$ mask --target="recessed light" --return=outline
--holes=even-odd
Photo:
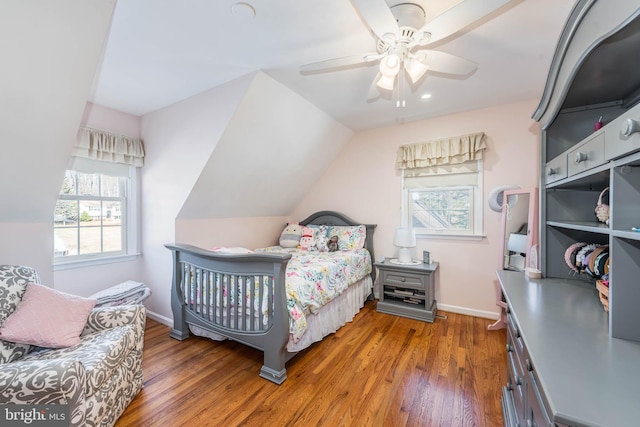
[[[428,99],[432,97],[433,96],[429,93],[426,93],[422,95],[421,98],[422,99]]]
[[[232,13],[236,16],[243,19],[250,19],[254,17],[256,13],[254,7],[248,3],[244,2],[239,2],[232,4],[231,9]]]

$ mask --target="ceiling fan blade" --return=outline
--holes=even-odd
[[[435,50],[425,50],[427,49],[418,51],[413,54],[416,60],[428,65],[430,71],[449,74],[464,75],[468,75],[477,69],[478,64],[474,62],[458,56]]]
[[[385,0],[351,0],[354,7],[359,13],[374,34],[380,39],[384,39],[384,35],[389,33],[394,34],[398,34],[398,25],[395,18]]]
[[[383,55],[381,55],[376,52],[369,52],[371,53],[366,53],[335,58],[312,63],[303,65],[299,68],[302,74],[310,74],[336,70],[339,69],[360,65],[380,59]]]
[[[420,30],[432,34],[428,42],[421,44],[424,46],[431,44],[450,36],[464,29],[470,25],[493,12],[513,0],[465,0],[426,23]]]

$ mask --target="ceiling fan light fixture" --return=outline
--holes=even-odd
[[[405,69],[410,78],[412,83],[414,84],[422,78],[425,74],[429,67],[427,65],[416,59],[410,58],[405,63]]]
[[[389,76],[381,75],[377,82],[376,83],[377,86],[383,89],[391,91],[394,89],[395,81],[395,75]]]
[[[401,62],[399,57],[395,54],[388,54],[380,63],[380,71],[383,76],[391,76],[395,77],[398,73],[400,69]]]

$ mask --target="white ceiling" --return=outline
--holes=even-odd
[[[325,73],[301,75],[300,65],[337,57],[375,51],[375,40],[350,1],[344,0],[159,0],[118,0],[110,34],[101,66],[96,78],[90,101],[117,110],[140,116],[259,69],[300,94],[339,121],[355,131],[534,98],[541,96],[556,43],[574,2],[567,0],[516,0],[471,28],[437,46],[438,50],[454,54],[479,63],[478,71],[463,79],[428,75],[413,92],[406,93],[407,107],[398,109],[390,97],[367,103],[369,88],[378,71],[375,64]],[[413,0],[425,9],[428,20],[461,0]],[[247,16],[245,3],[255,9],[255,17]],[[424,101],[419,97],[427,91],[433,95]],[[236,14],[231,10],[239,3],[243,3]],[[389,5],[401,2],[388,0]]]

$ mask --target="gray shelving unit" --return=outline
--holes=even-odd
[[[556,56],[547,84],[555,79],[555,86],[543,100],[533,117],[541,123],[542,138],[541,151],[542,168],[540,202],[541,231],[540,236],[540,267],[544,277],[584,282],[585,286],[595,286],[595,280],[587,275],[573,273],[564,260],[565,251],[573,243],[581,242],[609,245],[609,324],[611,337],[640,341],[640,310],[636,309],[640,301],[640,234],[631,229],[640,226],[640,102],[640,75],[628,67],[637,65],[628,55],[640,47],[640,8],[624,0],[582,0],[577,2],[563,33]],[[598,222],[594,211],[600,192],[609,186],[610,221],[606,224]],[[594,131],[594,124],[601,116],[604,126]],[[605,72],[606,64],[616,64]]]
[[[636,54],[640,48],[640,4],[626,0],[578,0],[569,16],[558,43],[541,102],[533,116],[540,123],[541,135],[540,218],[540,267],[544,279],[532,280],[512,272],[500,271],[498,275],[507,304],[507,356],[508,382],[503,391],[502,403],[505,425],[583,426],[638,425],[639,414],[636,403],[627,397],[638,394],[638,376],[634,367],[640,362],[640,233],[631,230],[640,225],[640,76]],[[608,313],[601,303],[594,278],[574,272],[565,262],[565,251],[573,244],[579,242],[608,245],[609,261]],[[599,222],[594,212],[600,192],[608,186],[610,214],[608,223]],[[598,129],[594,125],[601,116],[604,126]]]

